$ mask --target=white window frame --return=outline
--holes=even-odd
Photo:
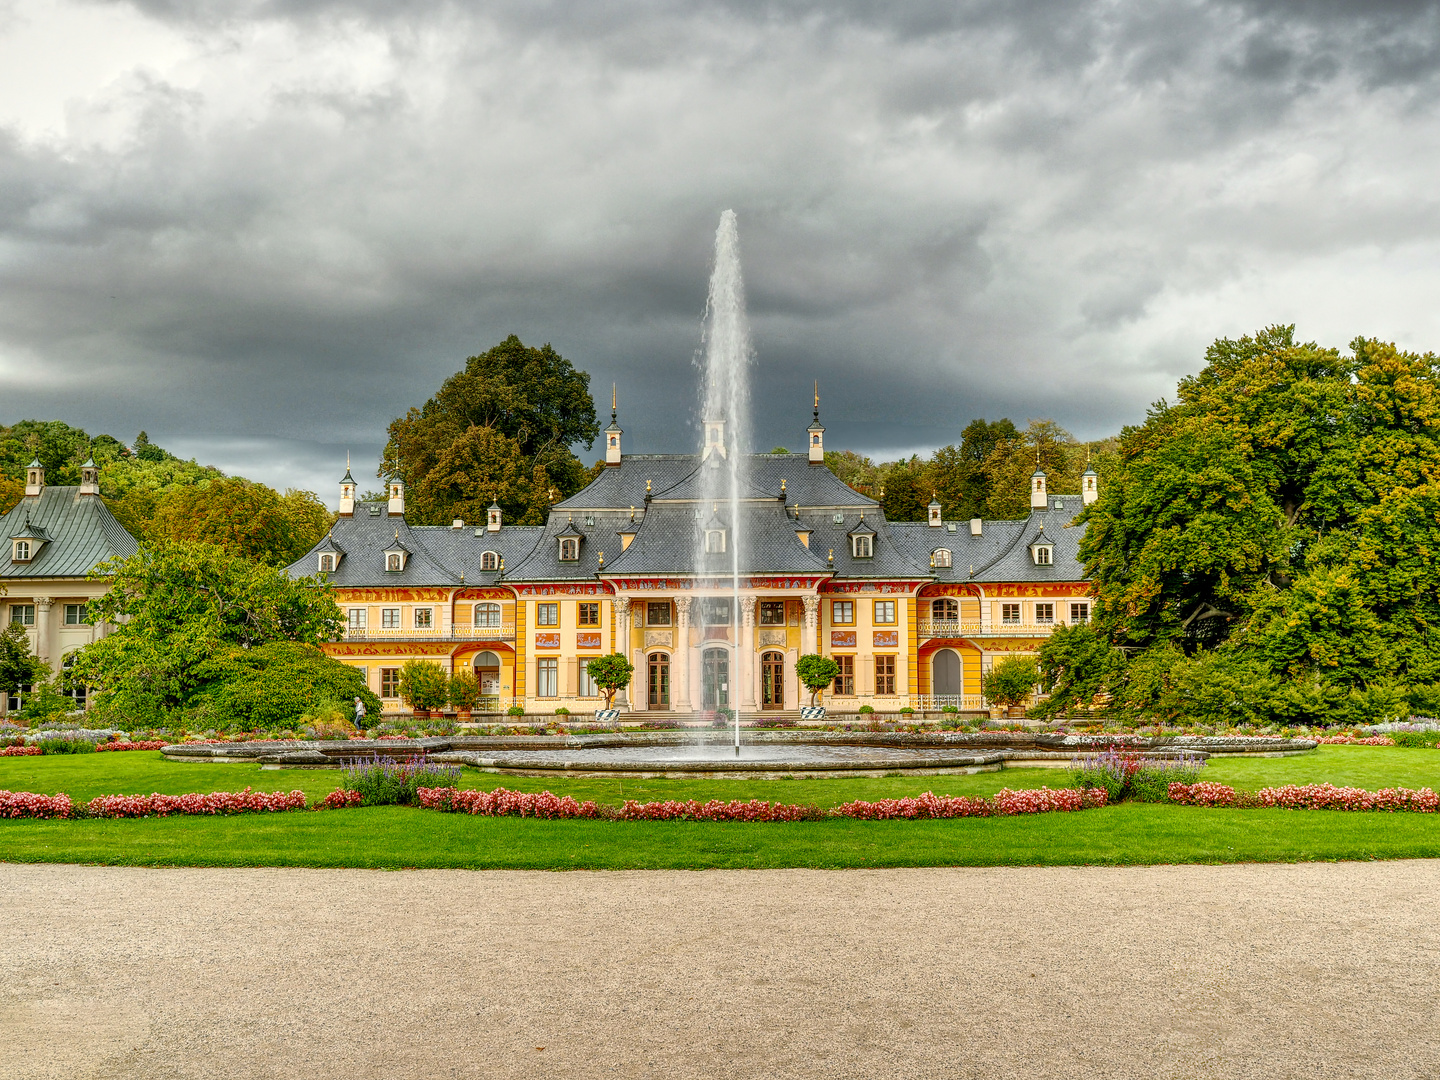
[[[558,698],[559,666],[559,659],[552,657],[542,657],[537,660],[536,679],[536,698]]]
[[[588,672],[587,663],[582,657],[578,666],[578,687],[577,696],[584,698],[594,698],[600,696],[600,691],[593,678]]]
[[[938,548],[933,551],[932,555],[934,562],[934,566],[938,568],[948,568],[952,567],[952,553],[950,549]]]
[[[11,604],[10,609],[11,615],[9,625],[19,624],[31,628],[35,625],[35,604]]]
[[[560,624],[559,609],[559,602],[537,602],[536,607],[536,627],[558,628]]]
[[[1055,606],[1053,602],[1038,602],[1034,604],[1035,614],[1034,620],[1037,625],[1052,624],[1055,622]]]
[[[88,604],[65,604],[62,615],[62,626],[83,626],[90,625],[87,616]],[[72,622],[72,612],[75,617]]]
[[[499,570],[500,557],[499,553],[494,551],[486,551],[482,553],[480,566],[482,571],[492,572]]]
[[[366,608],[362,607],[350,607],[347,612],[347,629],[353,631],[366,629],[368,612]]]
[[[403,570],[403,559],[401,553],[389,553],[386,558],[386,572],[398,572]]]
[[[1088,623],[1090,616],[1090,606],[1089,602],[1072,602],[1070,605],[1070,622],[1074,625]]]
[[[387,607],[381,609],[381,616],[382,618],[381,629],[400,629],[402,626],[402,609],[398,607]]]
[[[724,553],[726,549],[726,531],[722,529],[707,529],[705,533],[705,552],[710,553]]]
[[[1033,549],[1034,564],[1045,566],[1053,565],[1053,548],[1049,545],[1036,545]]]
[[[855,615],[854,602],[846,600],[831,600],[831,624],[838,626],[855,626]],[[839,613],[842,608],[846,609],[847,617],[841,619]]]
[[[319,555],[318,569],[320,572],[333,573],[335,569],[335,554],[326,552]]]
[[[416,629],[434,629],[433,609],[429,607],[417,607],[412,610],[412,626]]]
[[[475,604],[472,615],[473,625],[480,627],[499,627],[501,623],[501,607],[499,603],[488,602]]]
[[[575,537],[559,537],[558,561],[579,561],[579,539]]]
[[[878,625],[897,625],[897,613],[896,602],[892,600],[877,600],[873,602],[872,618],[874,623]]]
[[[1021,623],[1021,603],[1001,603],[1001,621],[1002,625],[1017,625]]]
[[[13,544],[12,561],[17,562],[28,562],[31,558],[31,546],[29,541],[25,540],[15,540]]]
[[[873,537],[869,534],[859,534],[851,537],[852,557],[857,558],[873,558]]]

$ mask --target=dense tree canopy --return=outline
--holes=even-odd
[[[117,624],[114,632],[78,652],[76,672],[98,690],[96,701],[128,718],[160,723],[175,710],[191,705],[202,687],[213,684],[215,675],[206,665],[232,648],[254,648],[276,640],[315,644],[337,637],[344,621],[328,586],[314,579],[291,580],[282,571],[238,557],[217,546],[197,541],[144,545],[136,555],[102,564],[93,576],[110,582],[110,591],[90,604],[92,619]]]
[[[287,565],[301,556],[324,536],[334,517],[313,493],[291,489],[282,496],[268,486],[237,478],[209,480],[198,485],[173,487],[158,499],[146,535],[152,541],[201,541],[217,545],[234,555],[276,566]]]
[[[1388,343],[1356,338],[1349,353],[1297,340],[1292,327],[1275,326],[1250,337],[1214,342],[1201,373],[1181,381],[1175,401],[1155,404],[1145,423],[1121,434],[1120,465],[1091,509],[1082,554],[1095,585],[1095,632],[1133,653],[1120,695],[1184,708],[1180,687],[1230,685],[1233,709],[1255,713],[1266,694],[1271,715],[1312,716],[1336,709],[1346,694],[1362,694],[1370,709],[1390,709],[1397,693],[1423,694],[1440,679],[1440,563],[1440,402],[1436,357],[1405,352]]]
[[[549,345],[531,349],[513,334],[498,345],[466,361],[465,369],[447,378],[433,398],[391,423],[380,471],[407,483],[407,515],[417,523],[444,524],[456,517],[479,521],[492,499],[497,500],[511,522],[540,524],[553,497],[563,498],[581,489],[593,475],[569,449],[574,443],[590,448],[599,432],[587,373],[577,370]]]

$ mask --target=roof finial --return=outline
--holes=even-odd
[[[617,393],[617,384],[612,382],[612,421],[616,420],[617,410],[617,404],[618,400]]]
[[[814,385],[814,418],[818,421],[819,396],[818,391],[818,379],[816,379]]]

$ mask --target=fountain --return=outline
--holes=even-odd
[[[715,236],[714,262],[709,284],[703,334],[701,511],[696,515],[694,564],[704,576],[697,584],[713,582],[728,576],[730,593],[731,660],[725,675],[724,704],[732,712],[735,756],[740,756],[741,693],[730,693],[730,687],[744,687],[746,657],[742,655],[740,626],[741,612],[740,573],[745,538],[740,510],[743,475],[751,451],[748,426],[749,374],[752,353],[739,257],[738,223],[734,210],[723,211]],[[705,501],[712,505],[709,519],[703,509]],[[723,517],[718,510],[722,503],[728,510]]]

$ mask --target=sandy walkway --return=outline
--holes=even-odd
[[[759,1077],[1437,1077],[1440,1066],[1440,861],[1305,866],[620,873],[140,869],[0,865],[0,1076],[142,1078]]]

